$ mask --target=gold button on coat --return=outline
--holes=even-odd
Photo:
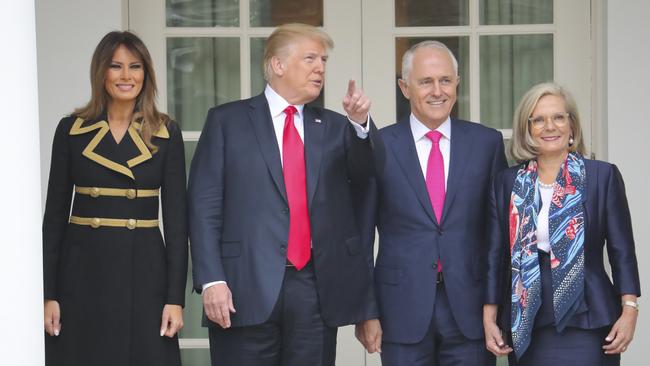
[[[92,228],[97,228],[101,226],[101,220],[98,218],[93,218],[90,224]]]
[[[128,199],[132,199],[136,198],[136,190],[134,189],[130,189],[126,190],[126,196]]]
[[[136,228],[137,222],[135,219],[129,219],[126,226],[127,226],[128,229],[132,230]]]
[[[90,196],[94,198],[95,198],[99,197],[101,192],[100,188],[96,187],[92,187],[90,191]]]

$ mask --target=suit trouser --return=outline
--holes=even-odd
[[[509,365],[516,366],[616,366],[620,364],[620,355],[605,355],[601,347],[611,327],[592,329],[582,329],[568,326],[560,333],[556,332],[553,305],[552,274],[549,254],[539,250],[539,260],[542,291],[542,302],[535,319],[535,324],[528,349],[524,353],[518,363],[514,356],[514,352],[509,355]]]
[[[485,339],[474,340],[468,339],[461,333],[453,316],[445,288],[444,283],[438,284],[432,319],[427,333],[420,342],[413,344],[407,344],[383,342],[381,358],[383,366],[495,366],[495,357],[485,349]]]
[[[293,266],[287,268],[278,299],[269,319],[263,324],[225,329],[214,327],[209,329],[212,366],[333,366],[335,359],[337,328],[330,328],[325,325],[320,315],[314,270],[311,262],[299,272]]]

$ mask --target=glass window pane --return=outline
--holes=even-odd
[[[538,35],[493,35],[480,37],[480,98],[481,122],[491,127],[502,129],[511,129],[514,110],[525,92],[535,84],[553,79],[553,34],[540,34]]]
[[[505,139],[504,138],[504,142],[505,150],[507,161],[508,166],[511,167],[517,164],[517,163],[514,159],[510,154],[510,151],[509,151],[512,140],[509,138]]]
[[[297,22],[317,26],[323,26],[323,0],[250,0],[250,25],[253,27],[269,27],[278,26],[285,23],[293,23]]]
[[[438,0],[434,1],[428,0],[395,0],[395,23],[397,27],[436,26],[456,26],[469,24],[469,9],[468,0]]]
[[[480,8],[480,24],[489,25],[512,24],[553,24],[553,0],[479,0]]]
[[[462,37],[446,37],[432,38],[400,37],[396,38],[396,77],[395,81],[396,93],[396,117],[398,121],[410,114],[410,107],[409,102],[403,95],[397,83],[397,79],[401,78],[402,60],[403,55],[412,45],[425,40],[436,40],[444,43],[452,52],[457,58],[459,65],[460,84],[457,90],[457,101],[452,110],[451,115],[452,117],[469,120],[470,116],[469,81],[469,37],[464,36]]]
[[[250,53],[251,57],[250,61],[251,87],[251,95],[257,95],[263,91],[266,83],[263,72],[263,59],[265,42],[266,38],[251,38],[250,41],[251,52]]]
[[[211,365],[210,357],[210,353],[209,349],[181,349],[181,364],[184,366],[200,366]]]
[[[167,87],[168,111],[179,123],[184,131],[201,131],[205,119],[207,110],[212,107],[223,103],[240,99],[240,47],[239,38],[187,37],[189,38],[167,38]]]
[[[192,159],[196,149],[198,142],[196,141],[185,141],[184,143],[185,161],[186,171],[186,175],[189,180],[189,173]],[[187,288],[191,289],[191,282],[189,282],[188,283]],[[188,281],[191,277],[191,271],[188,277]]]
[[[185,293],[186,302],[183,314],[184,326],[181,330],[179,336],[181,338],[208,338],[208,329],[202,326],[202,314],[203,310],[202,297],[196,293],[192,293],[193,282],[192,277],[192,265],[191,256],[190,256],[188,268],[188,272]],[[197,143],[193,143],[194,147],[191,153],[193,156],[194,149]],[[186,148],[188,143],[186,141]]]
[[[166,0],[166,25],[169,27],[213,27],[217,26],[226,27],[235,27],[239,26],[239,0]]]

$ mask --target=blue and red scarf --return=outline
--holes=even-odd
[[[552,201],[549,210],[549,231],[554,313],[556,330],[561,331],[574,314],[584,295],[584,209],[582,203],[586,177],[583,157],[576,153],[569,153],[553,185]],[[541,208],[541,200],[537,182],[538,178],[537,161],[532,160],[518,171],[511,195],[509,223],[510,234],[511,272],[511,330],[515,354],[518,360],[530,344],[536,314],[541,305],[541,282],[537,248],[537,218]]]

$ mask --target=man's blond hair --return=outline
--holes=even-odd
[[[327,51],[335,46],[330,36],[320,29],[313,26],[299,23],[289,23],[280,26],[270,35],[266,42],[263,61],[264,77],[267,82],[272,78],[273,73],[271,61],[274,56],[285,57],[288,53],[290,47],[296,40],[305,38],[319,41]]]

